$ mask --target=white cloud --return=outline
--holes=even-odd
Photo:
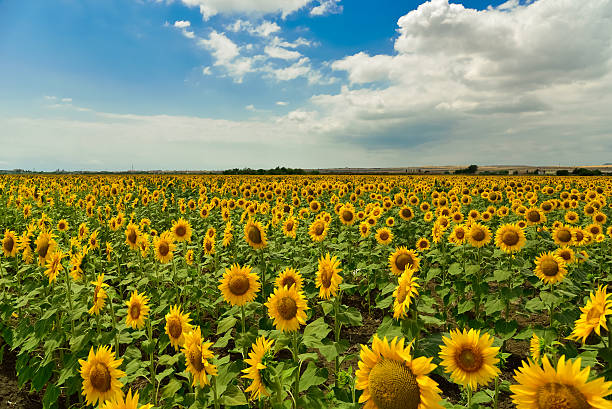
[[[292,60],[300,58],[302,54],[296,51],[287,50],[287,49],[275,46],[266,46],[264,50],[266,54],[272,58],[287,60]]]
[[[70,103],[72,102],[72,98],[63,98],[62,97],[61,102],[66,103]]]
[[[246,106],[245,109],[251,111],[256,111],[256,109],[254,105],[252,104],[250,104]]]
[[[312,16],[319,16],[329,14],[337,14],[343,12],[343,6],[339,4],[341,0],[319,0],[319,5],[311,9],[310,14]]]
[[[278,106],[284,106],[288,105],[288,102],[282,101],[277,101],[276,104]]]
[[[280,13],[283,18],[292,13],[304,7],[313,0],[217,0],[181,0],[183,4],[192,7],[199,7],[200,12],[205,20],[217,14],[245,14],[256,15],[275,14]]]
[[[202,74],[205,75],[212,75],[212,70],[210,66],[209,66],[202,68]]]
[[[304,57],[295,63],[287,67],[283,68],[268,68],[268,70],[277,80],[282,81],[287,81],[295,79],[299,77],[303,77],[308,75],[312,68],[307,57]]]
[[[260,23],[259,25],[255,25],[249,21],[241,19],[237,19],[232,23],[225,26],[228,31],[235,32],[245,31],[254,36],[263,37],[268,37],[272,34],[280,31],[281,27],[277,23],[265,20]]]
[[[179,21],[175,21],[173,25],[177,28],[186,28],[191,26],[191,25],[190,21],[178,20]]]

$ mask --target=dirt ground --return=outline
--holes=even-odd
[[[15,372],[15,363],[16,355],[11,351],[7,350],[7,347],[5,346],[4,356],[0,368],[0,409],[38,409],[42,408],[41,400],[41,396],[37,394],[31,395],[27,393],[26,389],[20,390],[17,383],[17,376]]]

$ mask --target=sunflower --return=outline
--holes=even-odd
[[[169,337],[171,345],[178,351],[179,347],[184,345],[185,339],[185,334],[186,334],[192,331],[192,327],[190,323],[189,313],[181,313],[181,307],[175,305],[170,308],[170,312],[166,314],[165,318],[166,322],[165,328],[165,332]]]
[[[376,233],[375,238],[378,243],[382,245],[386,245],[390,244],[393,238],[393,233],[387,228],[379,228]]]
[[[421,238],[419,238],[416,243],[416,249],[420,252],[422,252],[429,249],[430,247],[430,243],[428,239],[423,237]]]
[[[321,257],[318,262],[318,269],[315,281],[316,287],[319,288],[319,297],[323,299],[329,299],[331,295],[336,296],[339,286],[343,279],[338,273],[343,270],[339,268],[340,262],[335,256],[332,258],[328,252],[325,257]]]
[[[174,237],[177,242],[181,242],[185,241],[190,242],[192,234],[192,229],[188,221],[184,220],[183,218],[179,218],[179,220],[173,223],[171,231]]]
[[[370,231],[370,226],[365,222],[361,222],[359,225],[359,230],[361,238],[365,238],[369,235]]]
[[[585,229],[591,236],[595,237],[599,235],[603,234],[603,228],[598,224],[595,223],[588,225]]]
[[[414,212],[411,207],[407,206],[405,206],[400,209],[398,213],[401,219],[407,221],[411,220],[414,216]]]
[[[268,309],[268,314],[273,320],[275,327],[279,330],[285,332],[297,331],[301,325],[305,325],[307,317],[305,311],[308,309],[305,297],[302,292],[298,291],[295,286],[289,288],[285,287],[275,289],[274,293],[269,297],[265,305]]]
[[[355,388],[363,391],[359,399],[359,403],[365,403],[364,409],[436,409],[441,408],[438,384],[427,375],[437,366],[431,363],[432,358],[421,357],[413,358],[410,353],[411,345],[404,347],[404,339],[395,338],[389,343],[386,337],[381,341],[375,333],[371,350],[367,345],[362,345],[356,378]]]
[[[571,246],[573,243],[573,239],[572,228],[562,224],[557,227],[553,229],[552,237],[555,243],[559,246]]]
[[[393,308],[394,312],[393,317],[396,319],[403,319],[406,315],[410,306],[412,298],[418,296],[418,289],[417,278],[409,271],[402,274],[399,279],[398,284],[393,294],[394,300],[394,304]]]
[[[468,232],[468,228],[463,224],[458,224],[454,226],[453,230],[449,236],[448,241],[453,244],[458,246],[464,244],[467,239]]]
[[[123,397],[116,397],[112,400],[106,401],[100,405],[100,409],[148,409],[152,408],[153,404],[147,404],[139,407],[139,394],[136,390],[132,396],[132,391],[130,387],[124,401]]]
[[[567,223],[574,224],[578,222],[579,220],[579,214],[573,211],[569,211],[565,214],[564,219]]]
[[[61,219],[57,224],[57,227],[58,231],[64,232],[68,230],[69,228],[69,224],[65,219]]]
[[[105,300],[107,296],[105,289],[103,288],[109,286],[103,282],[104,278],[104,273],[98,275],[97,280],[90,283],[95,286],[94,290],[93,305],[88,312],[91,315],[96,314],[98,316],[101,310],[105,305]]]
[[[161,236],[155,238],[154,244],[155,250],[155,255],[159,262],[163,264],[168,263],[173,257],[173,252],[176,247],[174,243],[174,235],[170,232],[167,231],[163,233],[162,232]]]
[[[523,230],[514,224],[504,224],[497,229],[495,239],[496,246],[506,253],[519,252],[526,243],[526,238]]]
[[[233,230],[233,228],[231,220],[229,220],[226,225],[224,229],[224,233],[223,237],[222,244],[223,247],[227,247],[231,242],[233,238],[232,228]]]
[[[78,236],[80,240],[83,240],[88,233],[89,233],[89,229],[86,223],[82,223],[79,225],[78,232]]]
[[[420,260],[413,250],[409,250],[403,246],[401,247],[397,247],[394,253],[389,256],[389,263],[391,271],[394,275],[399,276],[405,272],[409,271],[414,272],[418,270],[420,265]]]
[[[488,227],[479,223],[473,223],[470,227],[468,232],[467,239],[471,246],[479,248],[482,247],[489,243],[491,239],[491,235],[490,231]]]
[[[120,388],[124,385],[118,380],[127,374],[117,368],[122,364],[123,359],[115,360],[115,354],[110,346],[100,346],[94,353],[94,348],[91,347],[87,360],[78,359],[81,366],[80,373],[83,380],[82,385],[82,393],[86,398],[87,404],[95,405],[96,403],[118,398],[124,396]]]
[[[80,281],[83,276],[83,271],[81,267],[83,260],[85,256],[85,252],[81,250],[76,252],[70,259],[70,275],[74,281]]]
[[[352,205],[348,204],[346,205],[345,205],[340,208],[338,213],[341,223],[345,225],[351,225],[355,222],[356,218],[355,211]]]
[[[203,253],[207,255],[214,255],[215,253],[215,240],[207,236],[204,238],[203,245]]]
[[[565,261],[560,257],[551,252],[546,253],[542,253],[535,260],[536,267],[534,272],[541,280],[547,284],[553,284],[562,281],[564,277],[567,273]]]
[[[61,261],[66,255],[61,250],[57,250],[49,257],[46,265],[46,269],[43,273],[49,278],[49,284],[54,281],[55,281],[60,271],[63,271],[63,267]]]
[[[138,294],[137,290],[134,290],[129,301],[126,302],[127,307],[128,307],[126,319],[126,326],[130,326],[133,329],[142,329],[145,324],[145,320],[149,312],[149,308],[148,303],[149,299],[144,293]]]
[[[267,244],[266,233],[263,227],[259,222],[249,219],[244,229],[244,235],[245,239],[249,245],[255,249],[260,249],[264,248]]]
[[[48,260],[51,254],[54,253],[57,246],[57,242],[53,239],[53,235],[43,230],[38,236],[35,242],[36,246],[36,251],[38,255],[39,259],[39,265],[44,266]]]
[[[296,231],[298,227],[298,221],[292,216],[286,219],[282,226],[283,234],[287,237],[296,238]]]
[[[567,247],[562,247],[564,248],[559,248],[557,249],[553,252],[555,255],[560,257],[565,261],[566,265],[568,265],[572,263],[576,260],[574,251],[571,248]]]
[[[241,306],[254,300],[258,291],[260,290],[259,276],[252,272],[252,268],[248,266],[241,267],[237,264],[233,264],[229,270],[227,267],[218,287],[221,291],[225,301],[233,305]]]
[[[582,344],[594,330],[597,335],[601,336],[601,327],[608,331],[607,324],[607,316],[612,314],[612,299],[609,299],[612,295],[607,293],[607,286],[599,286],[595,294],[590,293],[590,298],[584,307],[579,307],[582,312],[578,320],[575,321],[573,333],[567,339],[582,339]]]
[[[3,252],[5,257],[13,257],[17,254],[18,250],[17,241],[17,237],[13,231],[7,229],[4,234],[4,238],[2,240],[2,246]]]
[[[579,227],[577,227],[573,229],[573,244],[576,246],[584,246],[588,241],[588,233]]]
[[[540,362],[541,356],[542,345],[542,341],[534,332],[530,340],[530,353],[531,357],[534,362]]]
[[[192,386],[198,385],[203,387],[209,384],[208,375],[217,376],[217,367],[209,362],[215,356],[209,348],[214,343],[210,342],[204,343],[202,341],[200,326],[196,326],[193,330],[185,335],[185,341],[182,349],[186,362],[187,371],[191,373],[193,377],[193,381]]]
[[[272,339],[268,340],[263,336],[257,339],[252,345],[252,349],[248,358],[243,361],[250,366],[242,370],[245,374],[241,377],[253,380],[249,387],[244,392],[251,392],[251,401],[264,396],[269,396],[269,392],[266,388],[266,384],[270,381],[269,375],[265,372],[269,364],[274,361],[274,354],[272,349],[274,342]]]
[[[470,329],[468,332],[465,328],[462,332],[455,330],[450,332],[450,338],[444,337],[442,339],[445,345],[441,346],[440,357],[442,360],[441,364],[454,382],[474,390],[480,385],[485,385],[494,378],[500,374],[500,371],[495,365],[500,361],[496,356],[500,348],[490,346],[493,344],[493,339],[487,332],[480,336],[480,330]]]
[[[509,387],[513,393],[511,397],[517,409],[554,409],[558,408],[577,409],[610,409],[610,402],[604,397],[612,393],[612,382],[606,382],[604,378],[598,378],[588,382],[590,367],[581,370],[581,358],[566,361],[565,356],[561,356],[555,370],[547,357],[542,356],[542,366],[533,362],[523,362],[522,368],[516,369],[514,379],[519,383]]]
[[[100,245],[99,246],[98,235],[98,230],[95,230],[90,236],[88,240],[88,245],[90,249],[99,249]]]
[[[130,248],[132,250],[138,250],[138,244],[141,234],[140,229],[139,231],[139,226],[131,222],[127,226],[125,232],[126,239],[126,243]]]
[[[276,280],[276,286],[280,288],[285,287],[290,288],[294,284],[298,292],[303,290],[303,279],[300,273],[293,268],[287,267],[284,271],[280,273]]]
[[[309,227],[308,233],[313,241],[320,242],[324,240],[327,234],[328,230],[328,225],[325,221],[320,219],[316,219]]]

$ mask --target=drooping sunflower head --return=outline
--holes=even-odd
[[[340,261],[334,256],[332,258],[329,253],[319,259],[317,275],[314,282],[319,290],[319,297],[323,299],[328,299],[332,296],[336,296],[338,291],[339,286],[343,279],[338,273],[343,270],[339,269]]]
[[[175,305],[170,308],[170,312],[166,314],[165,319],[166,320],[165,331],[169,338],[172,346],[178,351],[179,347],[183,346],[185,339],[185,334],[186,334],[192,331],[191,320],[189,317],[189,313],[182,313],[180,306]]]
[[[534,272],[545,284],[554,284],[563,280],[563,279],[567,273],[565,261],[560,257],[551,252],[547,253],[543,253],[538,256],[535,261],[536,267]]]
[[[276,279],[276,287],[285,287],[289,288],[296,285],[297,291],[302,291],[303,287],[303,279],[301,275],[298,271],[293,268],[289,267],[282,271]]]
[[[371,350],[367,345],[362,345],[356,378],[355,388],[363,391],[358,403],[365,403],[364,408],[373,409],[427,409],[440,408],[440,390],[437,383],[427,375],[437,366],[431,363],[432,358],[421,357],[413,358],[410,353],[411,345],[404,347],[404,339],[395,338],[389,342],[386,337],[381,340],[375,334]]]
[[[567,338],[579,340],[580,338],[583,344],[589,335],[594,331],[596,334],[601,336],[601,329],[609,330],[607,326],[607,316],[612,315],[612,299],[609,299],[612,295],[607,293],[607,286],[599,286],[595,293],[591,292],[585,307],[580,307],[582,312],[578,320],[575,321],[573,333]]]
[[[566,360],[564,355],[559,358],[556,368],[552,366],[547,356],[543,355],[542,360],[542,366],[531,361],[523,363],[522,367],[516,370],[514,378],[518,383],[509,387],[513,393],[511,397],[517,409],[609,409],[611,403],[604,397],[612,393],[612,382],[606,382],[603,377],[587,382],[590,367],[581,370],[581,358],[572,361]]]
[[[269,339],[269,340],[262,336],[257,339],[255,343],[252,344],[252,348],[248,358],[243,361],[250,366],[242,370],[246,374],[241,377],[253,380],[251,384],[245,391],[251,393],[250,400],[254,400],[264,396],[269,396],[269,390],[272,386],[271,377],[267,370],[270,363],[274,361],[274,354],[272,348],[275,340]]]
[[[103,402],[107,400],[119,398],[123,396],[121,389],[123,385],[118,379],[127,375],[122,371],[118,369],[124,359],[115,360],[115,355],[110,346],[101,346],[94,352],[93,346],[90,350],[87,360],[79,360],[80,366],[80,373],[83,380],[82,385],[82,393],[86,398],[86,403],[94,405],[99,402]]]
[[[7,229],[4,234],[2,241],[2,249],[5,257],[13,257],[17,254],[18,250],[18,245],[16,234],[12,231]]]
[[[442,361],[441,365],[445,368],[445,372],[449,373],[452,380],[456,383],[475,390],[478,385],[485,385],[499,374],[500,370],[495,365],[500,361],[496,356],[499,350],[497,347],[492,347],[493,339],[489,334],[485,333],[481,336],[479,330],[470,329],[468,332],[465,328],[462,332],[458,330],[451,331],[450,338],[443,336],[443,341],[445,345],[441,346],[440,357]]]
[[[149,312],[150,307],[148,305],[149,298],[144,295],[146,294],[138,294],[137,290],[134,290],[129,301],[126,302],[127,307],[126,326],[129,326],[133,329],[142,329],[145,324],[145,320]]]
[[[290,288],[284,287],[275,289],[274,293],[269,297],[265,305],[268,309],[268,314],[273,320],[275,327],[279,330],[285,332],[290,332],[297,331],[301,325],[305,325],[307,316],[305,311],[308,309],[305,297],[302,292],[297,291],[294,285]]]
[[[39,265],[43,266],[47,262],[50,255],[54,253],[57,246],[57,242],[53,239],[53,235],[43,230],[38,236],[35,242],[36,246],[36,252],[39,258]]]
[[[217,367],[211,363],[214,355],[210,349],[212,342],[203,343],[202,340],[200,326],[195,326],[193,330],[185,335],[185,341],[182,350],[185,357],[187,371],[191,373],[193,378],[193,386],[197,385],[203,387],[209,384],[208,375],[217,376]]]
[[[264,248],[267,244],[266,234],[264,228],[259,222],[249,219],[245,226],[244,233],[245,239],[250,246],[255,249],[260,249]]]
[[[497,229],[495,239],[496,246],[506,253],[512,253],[520,251],[526,243],[526,239],[524,230],[513,224],[505,224]]]
[[[396,248],[395,252],[390,255],[389,260],[390,267],[391,271],[394,275],[399,276],[405,272],[409,271],[413,272],[418,271],[420,264],[420,259],[413,250],[409,250],[404,246]]]
[[[191,241],[192,231],[191,224],[190,226],[189,222],[182,218],[179,218],[179,220],[173,223],[171,231],[174,237],[177,242],[181,242],[185,241],[189,242]]]
[[[393,234],[390,229],[386,228],[379,228],[376,233],[375,238],[378,243],[382,245],[386,245],[390,244],[393,239]]]
[[[418,295],[419,284],[417,283],[417,279],[411,271],[407,271],[400,276],[398,283],[398,285],[393,293],[394,300],[393,311],[394,311],[393,316],[396,319],[403,319],[408,313],[412,299]]]
[[[474,247],[480,248],[488,244],[491,240],[491,233],[488,227],[479,223],[472,223],[469,229],[467,237],[468,242]]]
[[[218,287],[221,291],[226,302],[235,305],[241,306],[254,300],[260,288],[259,278],[257,274],[253,273],[251,267],[247,265],[242,267],[237,264],[233,264],[230,269],[226,268],[223,276]]]

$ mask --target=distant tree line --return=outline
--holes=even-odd
[[[294,168],[278,167],[271,169],[257,169],[245,168],[239,169],[237,168],[225,170],[222,173],[225,175],[294,175],[319,174],[319,171],[306,171],[300,168]]]
[[[474,174],[477,172],[478,168],[478,166],[476,165],[470,165],[469,167],[462,169],[458,169],[453,172],[456,174]]]
[[[583,168],[574,168],[572,172],[571,171],[571,175],[580,176],[599,176],[604,174],[598,169],[592,170],[591,170]],[[557,176],[569,176],[570,174],[569,170],[557,170],[556,173]]]

